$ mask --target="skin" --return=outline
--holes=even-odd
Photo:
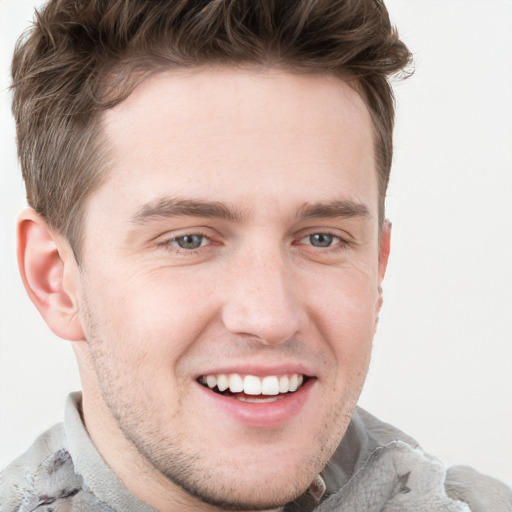
[[[346,429],[366,376],[381,299],[380,289],[389,253],[389,229],[385,227],[379,242],[378,199],[371,119],[362,98],[350,85],[334,77],[293,75],[277,70],[210,68],[176,74],[164,73],[144,81],[126,101],[104,114],[103,124],[112,159],[108,177],[87,202],[82,258],[78,267],[66,242],[31,210],[20,216],[20,264],[27,289],[53,331],[74,341],[83,387],[83,413],[88,432],[104,459],[133,493],[158,510],[276,510],[305,491],[333,453]],[[205,399],[196,377],[225,368],[255,368],[265,374],[278,366],[302,368],[311,378],[309,393],[299,412],[272,427],[252,426],[236,420]],[[222,204],[222,212],[190,212],[191,202]],[[199,235],[200,246],[193,249],[178,247],[186,235]],[[323,234],[324,246],[318,246],[313,234]]]

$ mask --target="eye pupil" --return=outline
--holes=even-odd
[[[185,235],[177,238],[175,240],[178,246],[183,249],[194,249],[199,248],[202,244],[203,236],[199,235]]]
[[[332,245],[333,241],[333,235],[326,234],[322,233],[317,233],[309,236],[311,245],[315,246],[316,247],[328,247]]]

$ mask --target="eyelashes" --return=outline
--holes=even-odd
[[[329,233],[320,232],[308,235],[300,240],[300,242],[304,243],[304,240],[308,240],[310,245],[317,248],[330,248],[336,244],[342,244],[346,243],[342,238],[336,235]]]
[[[172,239],[168,244],[175,245],[181,249],[186,250],[195,250],[207,244],[208,239],[205,235],[197,234],[186,234]]]
[[[182,257],[190,257],[202,254],[206,256],[216,248],[223,246],[224,244],[203,232],[199,231],[190,231],[164,240],[157,245],[172,254]],[[322,231],[318,230],[304,235],[301,234],[292,241],[291,245],[298,248],[302,247],[309,252],[327,255],[345,251],[355,243],[330,231]]]
[[[212,236],[208,236],[205,232],[195,230],[167,238],[157,244],[161,248],[172,254],[185,257],[190,256],[194,256],[212,249],[212,246],[219,246],[220,244],[213,241]]]

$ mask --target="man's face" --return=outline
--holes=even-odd
[[[277,71],[214,69],[174,74],[162,74],[145,81],[128,99],[105,115],[104,128],[112,150],[111,172],[88,202],[80,280],[80,317],[87,341],[76,343],[84,386],[84,414],[90,434],[111,466],[129,480],[120,452],[111,453],[103,435],[123,444],[140,472],[137,479],[152,474],[165,475],[168,484],[211,503],[247,509],[276,506],[285,503],[304,491],[328,460],[343,435],[358,398],[367,371],[379,302],[379,286],[385,265],[379,266],[377,181],[370,116],[360,96],[342,80],[323,76],[299,76]]]

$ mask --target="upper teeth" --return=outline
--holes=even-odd
[[[222,392],[229,388],[232,393],[244,393],[248,395],[277,395],[280,393],[294,392],[302,385],[304,377],[300,374],[293,374],[281,376],[266,376],[261,378],[256,376],[250,375],[241,376],[235,373],[233,374],[223,374],[202,376],[199,380],[210,388],[216,387]]]

